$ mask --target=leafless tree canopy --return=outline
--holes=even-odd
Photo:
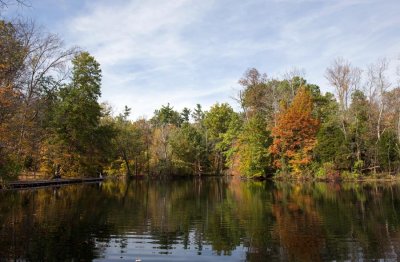
[[[378,62],[369,66],[368,69],[368,78],[367,83],[369,94],[369,98],[370,102],[376,104],[378,108],[378,117],[376,125],[377,138],[380,139],[381,134],[384,130],[382,127],[382,122],[384,113],[386,109],[385,106],[384,95],[388,90],[391,84],[390,83],[386,76],[387,71],[389,66],[389,61],[385,58],[378,60]]]
[[[342,111],[347,110],[351,92],[359,88],[361,77],[361,71],[358,67],[353,67],[349,62],[341,58],[338,58],[333,62],[331,66],[327,68],[325,76],[329,82],[331,86],[335,88],[336,93],[338,97],[339,103]]]
[[[23,147],[23,141],[26,141],[27,134],[35,134],[34,138],[29,138],[29,141],[35,141],[35,138],[39,137],[35,132],[37,126],[35,123],[43,101],[43,94],[54,91],[65,78],[68,74],[67,64],[78,51],[76,47],[70,48],[65,48],[63,43],[57,35],[48,33],[30,21],[20,21],[10,22],[0,21],[0,32],[2,36],[0,43],[0,62],[5,70],[0,70],[0,75],[3,79],[0,81],[0,85],[8,88],[8,93],[2,97],[3,101],[0,105],[4,109],[4,105],[15,105],[14,107],[8,106],[4,113],[0,112],[0,119],[6,116],[12,119],[12,129],[15,135],[10,144],[12,149],[19,153]],[[13,101],[9,101],[11,97],[15,97]]]
[[[0,0],[0,9],[3,8],[7,8],[8,6],[16,4],[22,6],[29,6],[29,5],[28,1],[22,0]]]
[[[247,70],[242,78],[238,81],[240,85],[245,86],[254,86],[261,83],[265,82],[267,78],[267,75],[265,74],[260,74],[258,70],[254,68],[251,68]]]
[[[288,81],[291,91],[291,99],[293,99],[295,95],[294,81],[295,77],[305,78],[305,70],[294,67],[288,71],[285,72],[283,76],[284,79]],[[303,84],[305,83],[300,83]]]
[[[57,81],[63,81],[68,72],[66,66],[68,61],[76,54],[78,50],[76,47],[65,49],[63,41],[56,34],[49,34],[44,32],[43,29],[37,26],[32,22],[19,22],[17,25],[22,35],[22,40],[24,45],[28,51],[25,58],[24,71],[19,81],[19,87],[27,100],[28,101],[33,98],[33,97],[37,91],[38,84],[42,81],[44,76],[49,75],[53,77]]]

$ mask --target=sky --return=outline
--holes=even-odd
[[[394,80],[394,71],[400,60],[400,0],[28,0],[29,7],[10,6],[6,13],[8,17],[29,17],[45,27],[47,31],[58,34],[65,42],[66,46],[78,46],[90,52],[101,65],[103,76],[101,100],[110,103],[118,114],[126,105],[132,109],[132,118],[152,116],[154,110],[169,103],[177,110],[187,107],[192,108],[199,102],[206,109],[216,102],[228,102],[236,108],[233,98],[239,89],[238,81],[247,69],[254,67],[271,77],[281,78],[284,73],[295,67],[304,71],[307,82],[319,85],[322,91],[333,91],[324,77],[325,71],[335,58],[341,57],[350,61],[353,65],[363,68],[383,57],[389,58],[391,67],[388,74]]]

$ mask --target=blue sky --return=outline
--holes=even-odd
[[[227,102],[234,104],[232,99],[239,87],[237,82],[247,68],[254,67],[271,77],[278,78],[293,67],[303,69],[308,82],[318,84],[323,91],[332,91],[324,77],[324,72],[335,58],[342,57],[363,68],[383,57],[391,58],[391,73],[399,63],[400,51],[400,0],[208,0],[30,0],[31,8],[10,7],[7,15],[31,17],[51,32],[59,34],[69,46],[77,45],[93,54],[101,65],[103,72],[102,100],[107,101],[115,107],[117,112],[127,105],[132,108],[133,118],[144,116],[150,117],[155,109],[168,102],[178,110],[186,106],[192,109],[197,102],[207,108],[216,102]]]

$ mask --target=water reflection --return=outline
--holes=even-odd
[[[301,185],[294,183],[248,182],[236,180],[210,178],[169,181],[139,180],[114,182],[110,181],[100,184],[66,186],[67,187],[19,191],[5,191],[0,193],[0,257],[9,260],[23,259],[32,261],[93,260],[123,259],[130,260],[137,258],[147,261],[164,259],[186,261],[190,255],[190,260],[233,261],[237,260],[260,261],[264,260],[307,261],[380,259],[398,260],[400,248],[400,186],[396,184],[334,184],[318,183]]]

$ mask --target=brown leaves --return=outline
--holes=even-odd
[[[312,116],[313,102],[309,91],[303,87],[298,92],[290,106],[277,116],[277,125],[272,129],[273,143],[269,149],[271,153],[275,155],[275,166],[285,172],[291,171],[295,174],[300,173],[303,167],[311,162],[311,153],[316,143],[316,136],[319,126],[319,121]]]

